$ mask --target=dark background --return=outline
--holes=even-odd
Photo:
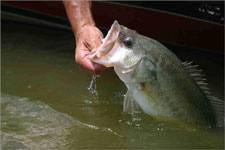
[[[116,1],[114,2],[132,5],[139,6],[147,8],[151,8],[169,12],[176,13],[182,15],[188,16],[205,20],[217,23],[224,24],[224,1],[193,1],[183,1],[180,2],[176,1],[130,1]]]

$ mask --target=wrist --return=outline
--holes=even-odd
[[[83,35],[84,34],[85,36],[85,33],[89,31],[91,28],[95,28],[95,23],[93,22],[94,23],[84,22],[80,24],[78,24],[80,25],[73,29],[74,36],[76,37],[76,38]]]
[[[94,24],[90,23],[92,24],[87,23],[85,24],[83,24],[75,29],[73,32],[75,37],[76,37],[76,40],[79,40],[77,39],[86,35],[88,34],[85,34],[91,30],[91,29],[96,28],[95,24],[93,23]]]

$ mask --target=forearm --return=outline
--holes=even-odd
[[[64,1],[64,6],[66,10],[67,16],[69,20],[76,39],[75,56],[76,63],[95,73],[98,73],[105,68],[102,66],[98,64],[92,62],[89,57],[90,52],[97,49],[101,44],[103,36],[101,31],[96,27],[91,13],[91,1],[82,0],[78,0],[76,1]]]
[[[66,12],[71,25],[75,36],[77,37],[79,35],[79,31],[86,25],[95,25],[95,24],[92,17],[90,7],[91,9],[91,1],[86,1],[79,0],[75,1],[63,1]]]

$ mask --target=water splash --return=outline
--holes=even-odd
[[[132,121],[135,127],[140,128],[141,128],[141,119],[140,115],[141,111],[134,111],[132,114]]]
[[[159,123],[157,129],[157,131],[163,131],[164,129],[164,123]]]
[[[97,91],[97,87],[96,80],[99,76],[100,78],[100,75],[95,75],[95,73],[92,77],[89,87],[87,88],[89,92],[93,95],[94,95],[94,99],[97,100],[98,99],[98,95],[99,95]]]
[[[138,128],[142,127],[141,126],[140,121],[141,123],[141,119],[140,115],[141,111],[140,106],[133,100],[135,99],[131,99],[131,112],[133,125]]]

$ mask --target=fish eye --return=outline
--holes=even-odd
[[[124,43],[127,47],[132,47],[133,45],[133,41],[131,37],[126,37],[126,39],[125,37],[123,41]]]

